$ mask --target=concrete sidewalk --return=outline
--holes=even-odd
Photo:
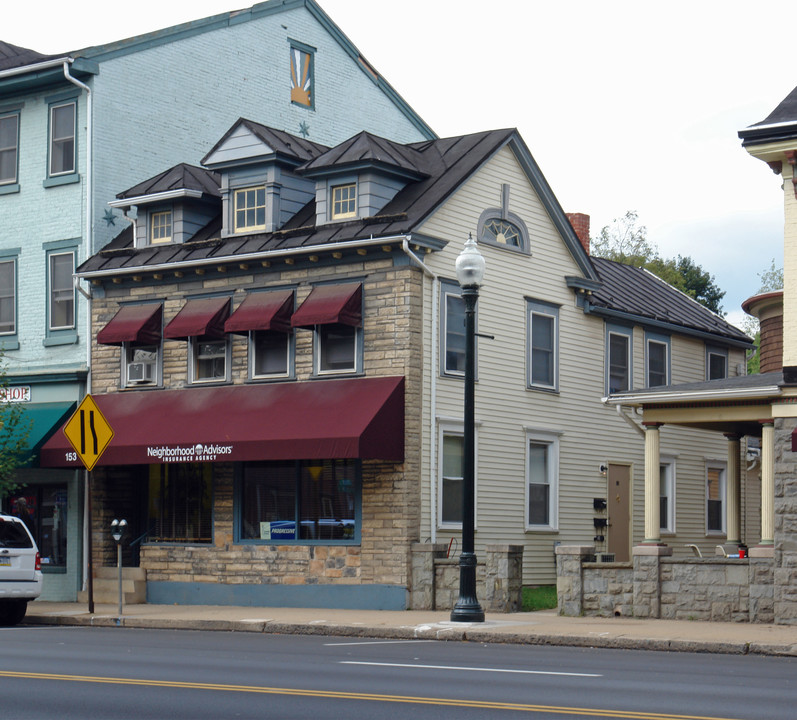
[[[36,601],[29,604],[25,624],[227,631],[385,638],[450,640],[700,652],[797,656],[797,626],[621,618],[560,617],[555,610],[529,613],[488,614],[484,623],[452,623],[448,611],[392,611],[220,606],[158,605],[126,605],[120,618],[117,605],[97,604],[92,615],[85,604]]]

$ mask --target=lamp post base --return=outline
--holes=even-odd
[[[452,622],[483,622],[485,618],[483,610],[476,597],[476,555],[472,552],[462,552],[460,556],[460,584],[459,597],[452,610],[450,618]]]
[[[468,599],[464,599],[460,598],[452,610],[450,617],[451,622],[485,622],[485,617],[484,612],[480,604],[476,598]]]

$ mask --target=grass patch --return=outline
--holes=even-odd
[[[557,606],[557,594],[555,584],[550,586],[526,587],[522,587],[522,611],[534,611],[548,609],[555,609]]]

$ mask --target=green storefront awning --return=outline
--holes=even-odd
[[[22,467],[39,467],[39,451],[46,441],[56,432],[74,411],[76,407],[76,402],[53,402],[51,403],[35,403],[24,406],[22,416],[22,426],[31,428],[28,436],[27,451],[26,455],[30,456],[29,461]]]

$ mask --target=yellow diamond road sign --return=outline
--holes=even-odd
[[[87,469],[91,471],[114,436],[113,431],[94,400],[90,395],[86,395],[75,412],[65,425],[63,431],[68,440]]]

